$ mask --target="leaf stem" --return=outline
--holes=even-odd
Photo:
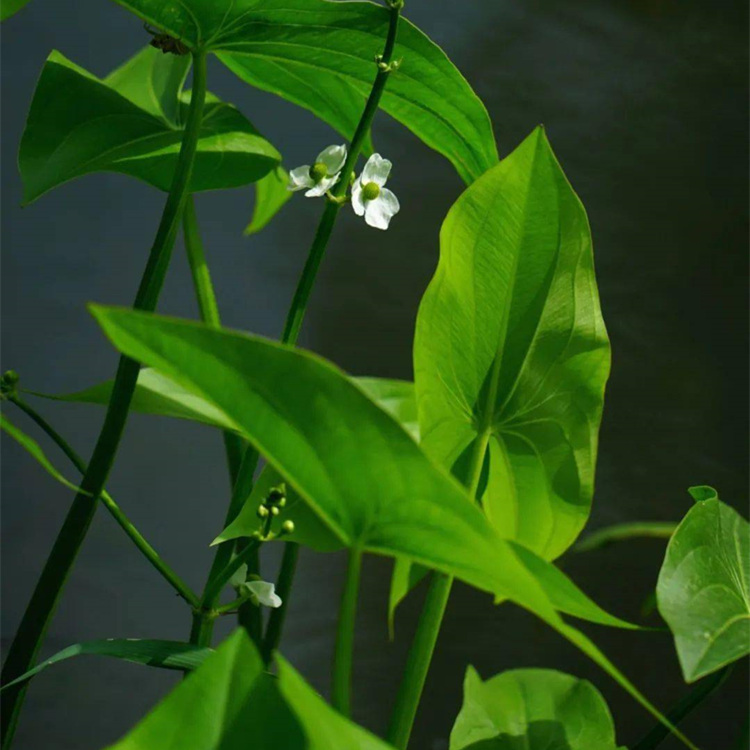
[[[410,737],[431,662],[452,586],[453,578],[444,574],[433,574],[412,645],[410,649],[404,674],[397,696],[387,736],[387,740],[398,750],[406,750]],[[470,496],[476,498],[483,463],[489,440],[490,432],[487,428],[476,440],[470,462],[466,484]]]
[[[349,553],[345,583],[340,608],[333,665],[332,694],[332,704],[343,716],[350,717],[351,713],[351,690],[355,623],[362,562],[362,552],[357,548],[352,548]]]
[[[187,603],[194,607],[198,606],[199,598],[164,561],[138,530],[107,491],[102,489],[100,499],[115,520],[146,558],[163,577]],[[55,429],[34,409],[17,395],[11,395],[6,399],[28,415],[57,445],[81,474],[85,474],[87,468],[85,462]]]
[[[281,339],[283,344],[296,345],[312,289],[329,240],[349,185],[349,180],[370,129],[388,79],[393,70],[392,63],[403,2],[399,0],[389,0],[389,26],[383,53],[378,62],[378,70],[369,96],[351,142],[339,182],[331,191],[332,198],[327,203],[317,229],[309,254],[298,283],[287,317]],[[298,545],[287,541],[283,555],[281,569],[276,589],[283,601],[281,607],[274,609],[270,616],[262,650],[267,663],[279,643],[288,605],[299,552]]]
[[[667,712],[666,717],[675,727],[713,693],[721,687],[728,677],[732,670],[732,664],[699,681],[693,689]],[[662,743],[670,734],[670,729],[660,721],[637,743],[633,746],[633,750],[652,750]]]
[[[192,195],[187,198],[183,214],[183,231],[185,247],[198,305],[201,321],[214,328],[221,328],[221,321],[217,301],[199,229],[194,199]],[[236,482],[240,464],[244,450],[244,442],[237,434],[224,430],[223,435],[232,488]]]
[[[29,668],[35,659],[55,610],[62,591],[93,518],[98,500],[110,471],[123,433],[139,370],[138,362],[121,356],[103,426],[81,484],[82,491],[76,495],[48,558],[7,655],[2,673],[2,683],[10,682]],[[190,108],[171,188],[133,307],[140,310],[154,311],[166,274],[189,187],[205,102],[206,86],[206,53],[198,52],[193,55],[194,77]],[[2,748],[10,748],[26,689],[25,685],[4,692],[2,696]]]
[[[641,538],[645,537],[652,538],[669,539],[677,527],[677,523],[669,522],[632,522],[613,525],[597,531],[589,535],[574,547],[572,551],[580,553],[596,550],[617,541],[624,541],[634,538]]]

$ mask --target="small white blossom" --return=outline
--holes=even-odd
[[[361,174],[354,183],[352,190],[352,207],[357,215],[364,216],[367,224],[373,227],[384,230],[388,228],[391,219],[400,209],[400,204],[394,193],[384,187],[392,167],[392,163],[378,154],[373,154],[368,160]]]
[[[345,145],[332,145],[321,152],[312,166],[304,165],[294,169],[290,173],[290,178],[287,190],[296,191],[307,189],[306,197],[319,197],[325,195],[338,181],[347,156],[347,149]]]
[[[246,582],[244,585],[250,593],[251,600],[258,606],[262,605],[274,608],[279,608],[282,604],[282,600],[275,592],[275,587],[273,583],[267,582],[260,580]]]

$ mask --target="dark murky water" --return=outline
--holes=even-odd
[[[688,509],[687,485],[711,482],[727,501],[747,510],[747,4],[690,0],[408,0],[408,15],[447,50],[489,107],[502,153],[508,152],[541,121],[592,219],[602,302],[615,353],[601,442],[594,527],[624,519],[676,519]],[[155,191],[116,175],[88,176],[21,210],[15,153],[36,77],[51,47],[97,73],[109,71],[144,41],[140,25],[112,3],[37,1],[2,31],[3,365],[17,368],[28,386],[52,392],[79,388],[111,375],[116,358],[83,308],[87,300],[128,304],[133,294],[163,201]],[[462,188],[450,166],[383,115],[375,132],[379,149],[396,163],[392,182],[404,205],[386,240],[348,216],[340,223],[314,295],[303,342],[355,373],[410,377],[411,339],[417,304],[436,263],[439,221]],[[206,545],[222,520],[227,491],[220,441],[212,431],[176,422],[134,416],[109,487],[136,523],[193,586],[200,587],[210,558]],[[633,743],[650,725],[650,719],[604,675],[539,623],[511,606],[493,608],[488,598],[459,586],[452,597],[413,747],[442,749],[458,707],[464,666],[473,662],[485,677],[512,666],[551,666],[588,678],[602,689],[615,715],[621,744]],[[202,196],[198,205],[225,320],[230,325],[277,336],[321,205],[298,198],[282,220],[253,241],[240,237],[252,203],[248,190]],[[83,639],[114,636],[185,638],[188,615],[106,515],[99,513],[44,647],[48,653]],[[104,660],[71,661],[35,680],[17,739],[20,750],[98,748],[119,736],[173,684],[171,675]],[[6,444],[3,459],[3,637],[10,638],[70,499],[18,449]],[[376,730],[384,727],[421,597],[406,602],[394,646],[388,643],[385,622],[388,564],[370,559],[366,570],[357,646],[356,718]],[[326,690],[342,560],[305,555],[283,651],[319,689]],[[662,551],[660,543],[643,542],[566,561],[566,570],[595,598],[624,617],[634,617],[655,579]],[[291,165],[334,139],[326,127],[291,106],[242,86],[217,65],[211,70],[213,90],[238,104],[277,144]],[[685,693],[666,634],[629,634],[598,629],[594,633],[606,652],[662,707]],[[685,726],[704,748],[727,748],[747,702],[747,672],[743,666],[727,689]],[[62,432],[85,454],[99,429],[101,414],[93,408],[57,406],[46,409]],[[195,314],[186,265],[178,251],[160,309],[176,314]]]

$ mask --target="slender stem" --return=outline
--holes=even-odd
[[[573,552],[586,552],[595,550],[614,542],[646,537],[650,538],[669,539],[677,528],[677,524],[672,522],[634,522],[613,525],[597,531],[589,535],[573,548]]]
[[[28,669],[35,659],[55,610],[61,593],[93,518],[97,503],[112,466],[126,422],[139,371],[139,363],[121,356],[104,423],[90,461],[81,483],[82,492],[76,495],[46,563],[7,655],[2,674],[2,683],[10,682]],[[141,282],[134,303],[134,308],[149,311],[154,310],[164,281],[189,186],[205,102],[206,84],[206,66],[205,53],[194,53],[194,80],[190,108],[171,188]],[[7,750],[11,744],[26,689],[25,685],[8,689],[2,693],[2,746]]]
[[[312,289],[337,217],[348,190],[350,177],[361,152],[366,137],[369,132],[389,76],[393,69],[391,65],[397,37],[400,14],[404,3],[399,0],[388,1],[390,11],[388,33],[376,76],[369,96],[351,142],[339,182],[331,191],[332,198],[326,205],[293,298],[281,338],[282,343],[296,345]],[[295,543],[286,542],[280,573],[276,588],[282,599],[282,605],[271,613],[263,645],[263,652],[267,662],[279,644],[289,602],[292,584],[298,556],[298,547]]]
[[[453,578],[443,574],[434,574],[431,582],[419,621],[395,704],[387,736],[388,741],[399,750],[403,750],[407,748],[436,644],[452,586]],[[467,477],[466,485],[472,498],[476,496],[489,437],[489,430],[485,429],[475,442]]]
[[[239,610],[240,606],[248,602],[248,596],[241,596],[229,603],[215,608],[216,615],[223,615],[236,612]],[[258,605],[253,605],[256,609],[260,609]]]
[[[357,603],[361,572],[362,558],[362,551],[353,547],[349,552],[349,557],[345,582],[340,609],[333,665],[332,694],[332,705],[343,715],[347,717],[351,716],[351,700],[350,696],[352,679],[354,637]]]
[[[725,682],[732,670],[732,664],[699,681],[691,691],[668,711],[667,717],[672,724],[676,726],[713,693]],[[662,723],[657,723],[637,744],[633,746],[633,750],[652,750],[660,745],[670,734],[670,730]]]
[[[288,604],[299,555],[299,544],[287,541],[284,548],[280,570],[275,589],[282,601],[282,605],[274,609],[270,614],[261,652],[265,663],[268,664],[274,652],[279,645],[288,609]]]
[[[208,325],[215,328],[221,328],[221,321],[216,297],[200,234],[194,200],[192,196],[188,196],[183,213],[183,232],[186,252],[190,268],[201,320]],[[225,431],[223,434],[232,488],[235,485],[244,449],[244,441],[233,432]]]
[[[222,591],[231,578],[241,567],[250,555],[260,545],[260,540],[256,538],[249,542],[244,551],[230,560],[207,584],[198,607],[194,610],[189,642],[196,645],[207,646],[211,644],[214,622],[218,613],[216,606]]]
[[[197,606],[199,601],[198,597],[164,561],[138,530],[107,491],[102,489],[100,499],[112,516],[146,558],[185,601],[193,607]],[[55,429],[32,407],[17,395],[11,395],[6,399],[23,411],[44,430],[44,431],[57,445],[81,474],[85,474],[87,468],[85,462]]]

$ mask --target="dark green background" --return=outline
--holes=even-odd
[[[613,373],[607,394],[592,528],[623,520],[678,520],[690,506],[687,485],[710,482],[731,503],[747,513],[747,3],[681,0],[407,0],[406,14],[444,47],[489,107],[501,154],[509,153],[534,126],[543,121],[563,165],[590,212],[604,314],[613,344]],[[75,390],[111,376],[117,358],[84,308],[85,302],[131,303],[164,200],[157,191],[116,174],[85,177],[22,209],[15,157],[34,83],[52,47],[99,75],[111,70],[148,40],[139,21],[111,2],[36,0],[2,27],[3,366],[17,368],[26,387],[53,392]],[[418,301],[436,265],[438,224],[463,187],[449,165],[384,115],[376,122],[376,145],[395,165],[390,185],[404,206],[387,235],[367,227],[347,211],[339,223],[311,303],[302,342],[356,374],[411,377],[411,337]],[[132,418],[109,488],[140,529],[194,587],[200,587],[210,562],[209,541],[219,529],[228,493],[220,438],[208,428],[138,416]],[[532,617],[459,586],[452,597],[415,735],[414,749],[441,750],[458,707],[464,666],[472,662],[485,677],[512,666],[549,666],[589,678],[603,691],[615,715],[620,743],[631,744],[652,725],[650,718],[597,668]],[[201,196],[197,204],[226,324],[277,337],[322,204],[296,196],[280,220],[255,239],[240,236],[253,204],[250,189]],[[189,614],[104,512],[99,512],[44,645],[47,654],[82,639],[109,637],[185,638]],[[34,681],[17,737],[18,750],[99,748],[122,734],[174,683],[175,675],[95,658],[67,662]],[[2,642],[12,635],[71,497],[14,445],[4,443],[2,499]],[[357,641],[355,717],[376,730],[386,722],[421,596],[411,597],[397,621],[397,644],[387,643],[385,616],[389,564],[368,559]],[[326,691],[342,565],[338,556],[303,556],[283,652],[321,690]],[[564,567],[585,590],[620,616],[635,618],[657,575],[664,544],[645,540],[564,561]],[[278,145],[290,167],[310,160],[323,146],[341,140],[305,112],[242,84],[213,62],[209,85],[238,106]],[[669,636],[587,627],[607,653],[662,708],[685,693]],[[728,748],[747,707],[747,671],[743,665],[723,692],[685,725],[705,750]],[[89,453],[103,414],[90,406],[39,405],[80,452]],[[196,315],[186,263],[178,248],[159,309],[192,317]]]

